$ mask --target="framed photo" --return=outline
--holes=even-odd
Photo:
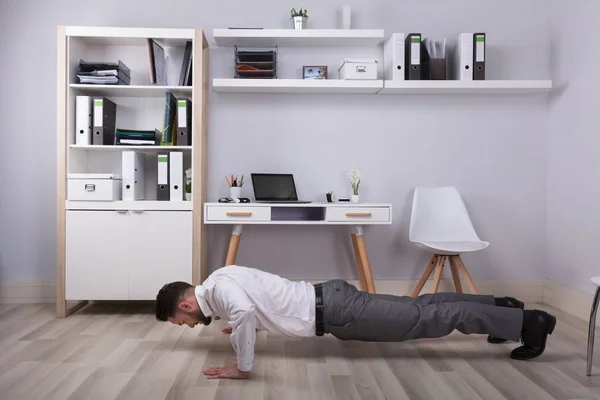
[[[328,79],[328,66],[303,66],[303,79],[310,79],[321,80]]]

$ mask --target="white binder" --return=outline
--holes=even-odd
[[[401,81],[405,80],[405,33],[393,33],[384,45],[384,72],[385,80]]]
[[[170,194],[170,201],[183,201],[185,191],[183,173],[183,152],[170,152],[169,174]]]
[[[123,151],[122,156],[122,195],[124,201],[130,201],[145,200],[145,176],[144,171],[145,157],[143,153],[132,151]]]
[[[92,139],[92,115],[93,107],[92,102],[93,100],[91,96],[76,96],[76,110],[75,133],[75,145],[91,145]]]
[[[455,64],[455,79],[460,80],[473,80],[473,72],[474,64],[473,66],[474,52],[473,33],[463,33],[459,35],[457,47],[457,52],[455,55],[456,66]]]

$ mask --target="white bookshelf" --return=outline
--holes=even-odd
[[[115,211],[130,211],[134,212],[153,211],[193,211],[192,202],[188,201],[124,201],[102,202],[70,201],[66,200],[66,210],[83,210],[98,211],[102,210]]]
[[[214,91],[226,93],[270,93],[274,94],[289,93],[310,93],[325,94],[329,93],[336,94],[375,94],[383,88],[383,81],[379,80],[365,81],[351,80],[333,80],[335,79],[321,80],[285,79],[220,79],[216,78],[212,80]]]
[[[289,47],[367,47],[380,45],[384,39],[384,30],[378,29],[373,30],[353,29],[348,30],[338,29],[307,29],[303,30],[285,29],[214,29],[213,34],[214,39],[217,45],[221,47],[231,47],[235,46],[246,47],[270,47],[274,46]]]
[[[58,26],[58,109],[57,124],[58,146],[57,187],[58,228],[57,269],[57,316],[64,317],[77,308],[67,309],[67,301],[77,301],[79,305],[91,300],[150,300],[156,296],[156,287],[169,281],[184,280],[196,285],[207,277],[207,233],[202,218],[202,207],[206,199],[207,114],[205,106],[208,100],[208,43],[202,29],[183,29]],[[162,130],[164,114],[165,92],[172,92],[177,99],[192,100],[192,146],[77,145],[75,136],[75,96],[105,97],[117,105],[116,128],[139,130]],[[68,198],[68,178],[69,174],[122,173],[121,152],[129,150],[141,152],[145,155],[144,171],[145,199],[137,201],[75,201]],[[158,152],[183,152],[183,168],[193,170],[191,201],[157,201]],[[99,62],[123,62],[130,70],[130,85],[101,85],[79,84],[76,75],[80,60]],[[151,85],[147,38],[155,39],[165,50],[168,86]],[[192,86],[178,86],[186,44],[192,42]],[[157,251],[163,242],[172,252],[169,262]],[[111,275],[115,277],[111,283],[103,277]]]
[[[152,98],[162,98],[165,92],[170,91],[177,97],[186,97],[191,98],[192,94],[192,86],[169,86],[147,85],[107,85],[79,84],[73,83],[69,86],[76,94],[85,94],[97,96],[104,96]]]
[[[467,81],[450,80],[442,81],[395,81],[385,80],[382,89],[377,93],[384,95],[417,95],[434,94],[438,95],[449,94],[473,95],[484,94],[488,95],[493,94],[511,94],[515,95],[545,93],[549,91],[552,87],[552,81],[548,80],[501,80]]]

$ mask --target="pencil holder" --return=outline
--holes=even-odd
[[[240,198],[241,196],[241,191],[242,187],[230,187],[230,197],[233,198]]]

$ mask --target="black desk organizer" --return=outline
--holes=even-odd
[[[235,60],[235,70],[234,77],[242,79],[273,79],[277,78],[277,47],[273,50],[239,50],[236,45],[234,52]]]

